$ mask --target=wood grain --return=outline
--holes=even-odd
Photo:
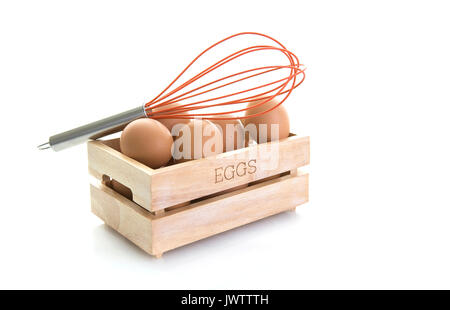
[[[154,170],[126,156],[110,147],[103,141],[90,141],[88,144],[88,165],[90,174],[99,180],[102,180],[104,175],[116,180],[125,186],[131,189],[133,196],[133,201],[145,208],[149,210],[151,209],[151,177]]]
[[[210,157],[156,169],[152,169],[120,153],[119,139],[104,141],[92,141],[88,143],[89,172],[95,178],[91,185],[91,210],[107,224],[148,253],[158,257],[167,251],[184,245],[284,211],[293,210],[299,205],[308,201],[309,176],[301,172],[298,168],[309,164],[309,137],[299,137],[292,134],[288,138],[278,141],[260,144]],[[131,189],[133,202],[106,185],[114,180]],[[266,147],[271,147],[276,153],[265,153]]]
[[[153,244],[153,252],[161,253],[181,246],[264,218],[281,212],[290,210],[303,203],[307,202],[308,180],[308,175],[292,177],[288,175],[283,177],[240,190],[236,192],[213,198],[191,205],[183,211],[170,214],[153,220],[152,224]]]
[[[101,219],[108,225],[148,253],[152,254],[152,221],[153,215],[136,204],[122,196],[98,181],[96,184],[91,184],[90,188],[91,196],[91,211]]]
[[[210,157],[173,165],[156,169],[152,169],[124,155],[117,151],[117,139],[106,141],[93,141],[88,143],[89,172],[100,181],[105,174],[130,188],[133,194],[133,201],[148,210],[153,212],[191,201],[195,199],[218,193],[229,189],[280,174],[309,164],[309,137],[300,137],[291,134],[288,138],[278,141],[260,144]],[[266,152],[271,149],[274,153]]]
[[[125,198],[103,184],[91,184],[92,212],[98,216],[108,225],[120,233],[148,253],[160,257],[162,253],[181,246],[281,212],[291,210],[297,206],[308,201],[308,174],[294,176],[289,175],[208,199],[156,215],[151,213]]]

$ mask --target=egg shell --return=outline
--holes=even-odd
[[[222,139],[223,139],[220,131],[218,127],[209,121],[195,119],[180,128],[179,135],[175,137],[174,150],[173,148],[174,163],[179,163],[206,157],[211,155],[218,154],[223,152]],[[183,146],[188,143],[190,150],[185,150]],[[189,133],[189,137],[184,137],[184,132]]]
[[[157,119],[160,123],[164,125],[169,131],[172,135],[172,130],[175,125],[180,124],[188,124],[190,121],[190,119]]]
[[[170,118],[164,119],[160,118],[156,118],[156,121],[157,120],[161,123],[172,133],[172,131],[173,127],[177,124],[188,124],[190,121],[190,119],[178,118],[179,119],[174,118]],[[160,112],[162,111],[169,108],[173,108],[182,105],[181,103],[172,103],[174,104],[169,104],[166,106],[159,107],[151,109],[153,110],[151,111],[157,115],[163,115],[171,112],[169,112],[163,113],[165,112]],[[189,114],[186,112],[177,112],[177,114]]]
[[[128,124],[123,131],[120,140],[120,148],[122,153],[154,169],[156,169],[168,163],[171,157],[171,150],[173,143],[172,137],[168,129],[158,121],[146,118],[142,118],[134,121]]]
[[[244,128],[240,120],[236,119],[230,120],[223,119],[225,120],[212,120],[211,122],[216,125],[220,130],[221,128],[221,132],[223,139],[223,152],[239,149],[248,146],[248,140],[245,139],[245,135]]]
[[[288,138],[290,131],[289,117],[286,108],[282,105],[280,105],[271,111],[258,116],[242,119],[243,124],[247,127],[250,123],[256,125],[256,132],[250,131],[253,139],[260,143],[268,142],[281,139]],[[251,108],[245,112],[245,116],[256,114],[267,110],[277,105],[280,101],[277,99],[273,99],[257,107]],[[272,135],[272,125],[279,125],[278,126],[278,139]],[[250,102],[248,107],[251,107],[263,101],[259,100],[258,101]],[[267,125],[267,130],[263,130],[259,126],[265,124]],[[276,130],[276,127],[274,126],[273,129]]]

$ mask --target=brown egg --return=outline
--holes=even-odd
[[[254,130],[250,130],[253,140],[254,138],[258,143],[262,143],[286,138],[289,136],[290,130],[289,119],[288,114],[284,106],[282,104],[273,110],[259,116],[242,119],[242,121],[247,130],[249,129],[248,125],[253,123],[256,127],[256,133]],[[260,106],[247,110],[245,114],[246,116],[262,112],[275,106],[279,103],[279,99],[272,99],[272,100]],[[278,139],[272,135],[272,130],[276,131],[278,125]],[[261,100],[250,102],[248,106],[253,106],[256,104],[261,102]],[[266,130],[264,130],[264,126],[260,128],[260,125],[267,125]]]
[[[111,188],[123,196],[129,199],[130,200],[132,200],[132,193],[131,189],[122,184],[117,181],[113,179],[112,179],[110,183]]]
[[[221,153],[223,152],[222,140],[222,136],[218,127],[209,121],[195,119],[188,123],[190,124],[185,125],[180,129],[178,134],[175,138],[173,150],[174,163],[178,163],[201,158]]]
[[[171,150],[173,143],[172,137],[168,129],[158,121],[146,118],[142,118],[134,121],[128,124],[123,131],[120,140],[120,146],[122,153],[154,169],[158,168],[168,163],[171,157]]]
[[[240,120],[235,119],[235,120],[211,120],[221,131],[223,139],[223,152],[231,151],[242,148],[248,146],[248,139],[246,142],[244,128]]]
[[[165,126],[169,131],[172,135],[172,130],[174,126],[178,124],[182,125],[187,124],[190,122],[190,119],[156,119]]]
[[[223,139],[223,152],[231,151],[233,150],[240,149],[249,145],[249,140],[245,138],[245,133],[244,128],[240,120],[211,120],[221,131]],[[244,185],[237,186],[209,196],[212,197],[224,194],[248,187],[248,184],[242,184]]]
[[[171,118],[167,119],[155,119],[157,120],[161,123],[172,133],[172,131],[173,127],[177,124],[188,124],[190,121],[190,119],[176,119]],[[167,106],[152,109],[153,113],[158,113],[158,111],[160,115],[165,113],[160,112],[159,111],[173,107],[181,105],[181,103],[175,103]],[[186,112],[184,113],[180,112],[176,114],[187,114]]]

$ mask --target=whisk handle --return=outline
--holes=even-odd
[[[37,147],[40,149],[46,149],[50,148],[55,151],[59,151],[84,142],[90,139],[96,139],[121,130],[130,122],[136,119],[145,117],[147,116],[143,107],[143,106],[135,108],[88,124],[54,135],[50,137],[48,142]]]

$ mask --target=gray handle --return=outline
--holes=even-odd
[[[143,106],[138,107],[106,118],[68,131],[51,136],[48,142],[38,146],[39,149],[46,149],[51,148],[55,151],[59,151],[72,146],[83,143],[90,139],[96,139],[121,130],[130,122],[138,118],[147,117]]]

